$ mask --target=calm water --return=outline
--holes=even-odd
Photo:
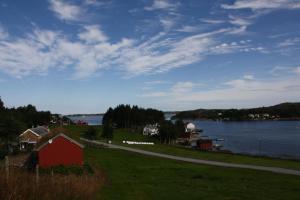
[[[80,120],[80,121],[84,121],[88,123],[90,125],[102,125],[102,117],[104,116],[100,115],[93,115],[89,116],[70,116],[69,118],[76,123],[76,122]]]
[[[198,120],[193,122],[197,127],[205,131],[201,134],[207,136],[210,138],[223,138],[225,142],[216,142],[222,144],[224,148],[236,153],[242,153],[258,155],[264,155],[277,157],[294,158],[300,159],[300,121],[257,121],[235,122],[227,122],[205,121]]]
[[[236,153],[241,153],[259,155],[264,155],[277,157],[294,158],[300,159],[300,121],[257,121],[235,122],[227,122],[205,121],[197,120],[192,122],[199,128],[204,129],[202,135],[207,136],[210,138],[221,138],[225,140],[222,142],[215,142],[223,145],[223,149],[229,150]],[[102,116],[87,116],[81,117],[70,117],[75,121],[82,120],[88,122],[89,125],[98,125],[102,124]]]

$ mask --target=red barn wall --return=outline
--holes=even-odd
[[[199,149],[204,150],[212,150],[213,146],[212,141],[200,141],[202,142],[198,142],[198,145]]]
[[[54,139],[50,145],[50,143],[45,146],[39,150],[38,154],[39,164],[40,167],[48,167],[60,165],[68,166],[75,165],[83,165],[83,152],[82,148],[63,137],[61,136]]]

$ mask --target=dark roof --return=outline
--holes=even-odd
[[[30,130],[37,134],[41,136],[44,136],[48,134],[49,133],[48,129],[42,126],[37,126],[39,127],[31,128]]]
[[[42,138],[40,142],[37,145],[35,149],[35,151],[39,151],[41,149],[45,146],[49,144],[49,140],[55,141],[53,140],[57,139],[55,138],[62,137],[73,143],[82,148],[84,148],[84,145],[81,144],[75,140],[69,137],[62,133],[58,134],[49,136],[51,135],[49,135],[46,137]]]

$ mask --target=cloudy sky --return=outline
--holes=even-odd
[[[217,0],[213,1],[187,0],[61,0],[0,0],[0,96],[8,107],[30,104],[36,105],[38,109],[47,110],[58,113],[96,113],[105,112],[109,106],[125,103],[165,110],[178,110],[202,108],[236,108],[269,105],[289,101],[300,101],[300,0]]]

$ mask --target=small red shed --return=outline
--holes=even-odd
[[[37,153],[37,163],[38,163],[40,167],[44,168],[56,166],[61,165],[68,166],[79,165],[79,166],[83,165],[84,160],[83,157],[83,150],[84,146],[76,141],[65,135],[61,133],[50,139],[39,146],[35,149]]]
[[[197,147],[201,150],[209,151],[213,149],[213,143],[211,139],[201,139],[197,140]]]

